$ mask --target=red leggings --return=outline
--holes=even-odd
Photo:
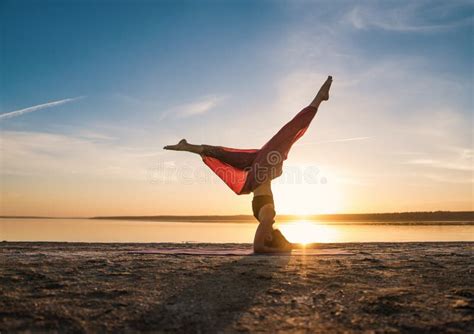
[[[289,122],[284,126],[260,149],[237,149],[218,146],[203,145],[203,151],[201,155],[205,164],[207,165],[237,194],[248,194],[264,182],[271,180],[281,175],[283,162],[287,159],[287,156],[292,146],[305,132],[309,126],[317,111],[317,108],[309,106],[302,110]]]

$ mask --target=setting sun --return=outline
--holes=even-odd
[[[319,223],[302,220],[294,222],[286,223],[282,223],[279,227],[284,235],[286,236],[290,242],[303,244],[316,243],[320,242],[323,243],[333,242],[337,239],[338,233],[336,229],[328,226],[317,224]]]
[[[343,189],[335,182],[336,176],[332,174],[331,182],[327,181],[323,184],[308,184],[304,183],[300,184],[290,184],[284,183],[286,180],[278,182],[274,185],[276,202],[279,212],[287,214],[297,214],[301,215],[318,213],[323,214],[336,213],[344,211]]]

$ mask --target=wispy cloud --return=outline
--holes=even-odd
[[[23,115],[24,114],[33,112],[44,109],[62,105],[71,102],[76,101],[83,98],[83,96],[78,97],[62,99],[62,100],[53,101],[46,103],[37,105],[22,109],[5,113],[4,114],[0,114],[0,121],[11,118]]]
[[[367,137],[361,137],[345,138],[341,139],[329,140],[318,142],[321,143],[333,143],[342,142],[357,141],[370,139],[373,137],[369,137],[365,136]]]
[[[346,15],[346,19],[351,25],[357,29],[367,29],[376,28],[389,31],[406,32],[435,32],[447,30],[468,25],[472,23],[472,16],[461,18],[454,16],[450,19],[450,14],[463,10],[463,6],[468,6],[462,2],[454,3],[450,5],[443,4],[437,5],[430,4],[429,8],[425,7],[422,3],[418,2],[395,8],[384,8],[356,6]],[[439,21],[439,17],[444,17],[443,21]]]
[[[465,76],[453,77],[449,74],[426,70],[431,59],[410,53],[378,55],[368,54],[363,43],[354,46],[352,37],[369,36],[376,30],[399,32],[431,33],[449,31],[466,24],[468,18],[455,20],[454,8],[449,7],[448,15],[435,15],[441,8],[420,8],[420,1],[414,6],[372,2],[341,11],[342,21],[332,25],[332,33],[328,34],[311,19],[309,24],[302,20],[299,28],[292,32],[278,54],[289,69],[276,80],[278,92],[276,109],[293,110],[307,101],[328,74],[332,74],[334,78],[330,100],[322,106],[301,144],[305,149],[300,152],[295,148],[292,158],[302,161],[316,161],[333,166],[333,176],[328,179],[330,184],[339,183],[347,199],[354,203],[360,203],[371,195],[362,191],[354,192],[347,185],[354,184],[365,175],[369,175],[364,184],[374,189],[383,183],[385,191],[385,202],[410,199],[410,207],[415,208],[432,197],[441,203],[457,196],[461,199],[472,199],[472,186],[473,174],[472,153],[469,149],[472,145],[472,118],[463,101],[470,101],[468,87],[472,86],[472,80]],[[347,57],[325,57],[325,54],[347,54]],[[453,146],[452,152],[442,149],[444,145]],[[321,36],[314,46],[312,36]],[[415,184],[421,185],[419,189],[410,193]],[[425,195],[423,189],[430,189],[430,193]],[[460,18],[469,14],[458,13]],[[349,180],[344,179],[345,174],[350,175]],[[368,201],[363,205],[374,205]]]
[[[363,137],[359,137],[343,138],[330,140],[318,141],[308,143],[304,143],[298,145],[300,146],[304,146],[320,144],[331,143],[349,142],[354,141],[360,141],[365,140],[372,139],[372,137],[365,136]]]
[[[223,99],[223,97],[217,96],[209,96],[202,99],[182,106],[178,108],[178,114],[182,117],[187,117],[205,113],[217,106]]]
[[[406,162],[406,164],[417,165],[428,167],[443,169],[462,171],[466,171],[467,172],[472,173],[473,167],[472,162],[466,161],[456,163],[450,162],[446,162],[433,159],[414,159]]]
[[[208,95],[191,102],[179,105],[168,110],[163,113],[161,119],[166,118],[172,115],[179,118],[185,118],[206,113],[214,108],[220,104],[225,98],[225,96],[212,95]]]
[[[426,173],[424,174],[420,174],[424,177],[437,182],[444,183],[465,184],[470,184],[474,183],[474,179],[471,173],[471,176],[465,176],[467,177],[450,175],[449,176],[441,174],[430,173]]]
[[[68,135],[40,132],[3,131],[1,137],[2,143],[0,152],[2,156],[2,177],[6,175],[57,176],[74,174],[105,179],[115,178],[124,179],[143,180],[148,166],[153,165],[156,159],[162,152],[150,147],[122,146],[112,140],[96,140],[96,138],[85,138],[83,134],[75,135]]]
[[[79,133],[79,137],[90,140],[103,140],[107,141],[116,140],[117,138],[118,137],[111,136],[101,133],[88,130],[84,130]]]

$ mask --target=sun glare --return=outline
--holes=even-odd
[[[305,245],[311,243],[325,243],[332,242],[336,241],[338,234],[337,230],[335,228],[325,225],[320,225],[319,223],[302,220],[303,221],[299,221],[284,223],[279,224],[279,228],[289,241],[295,243],[299,243]]]
[[[320,214],[337,213],[344,210],[344,206],[343,189],[334,181],[337,177],[331,174],[331,178],[324,184],[307,184],[309,183],[294,184],[276,183],[273,187],[275,190],[275,201],[277,205],[279,213],[304,215],[309,214]]]

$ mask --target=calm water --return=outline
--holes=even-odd
[[[58,241],[81,242],[173,242],[248,243],[252,242],[257,224],[253,222],[246,223],[166,222],[152,222],[109,220],[65,219],[0,219],[0,240],[13,241]],[[426,226],[414,225],[383,225],[379,224],[359,225],[354,223],[334,225],[308,221],[295,221],[276,224],[291,242],[399,242],[422,241],[474,241],[474,225],[430,225]]]

